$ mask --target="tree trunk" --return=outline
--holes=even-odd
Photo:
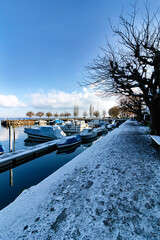
[[[142,112],[141,101],[139,101],[138,104],[137,117],[137,119],[140,123],[142,120]]]
[[[160,99],[158,99],[153,102],[152,103],[150,106],[150,120],[151,130],[151,134],[160,135]]]

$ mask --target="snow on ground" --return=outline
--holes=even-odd
[[[96,143],[39,184],[25,191],[11,204],[0,212],[0,239],[6,240],[29,239],[47,240],[51,239],[56,240],[105,240],[103,239],[119,240],[160,239],[160,161],[156,149],[153,148],[148,132],[148,128],[144,127],[133,121],[128,121],[117,128]]]

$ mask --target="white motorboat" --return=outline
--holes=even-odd
[[[26,128],[25,127],[24,132],[27,133],[29,138],[39,139],[44,140],[49,140],[47,141],[51,140],[60,139],[67,135],[63,132],[59,126],[53,125],[55,126],[46,126],[35,128]]]
[[[42,126],[47,125],[47,121],[45,120],[39,119],[41,120],[37,120],[36,119],[35,124],[40,125]]]
[[[72,121],[74,122],[70,122],[63,125],[61,125],[61,129],[66,133],[78,133],[82,132],[82,130],[86,128],[87,126],[88,128],[88,124],[85,123],[85,121]]]
[[[82,139],[82,140],[89,139],[97,137],[97,132],[93,132],[93,129],[91,128],[87,128],[83,129],[83,130],[80,134],[80,135]]]
[[[93,128],[93,132],[97,133],[97,136],[99,136],[103,134],[103,129],[102,131],[101,127],[96,127],[98,128]]]
[[[111,130],[117,127],[117,122],[113,121],[115,122],[113,122],[107,126],[108,130]]]
[[[100,126],[100,119],[93,119],[89,122],[88,123],[89,127],[93,127],[98,126],[96,127]]]

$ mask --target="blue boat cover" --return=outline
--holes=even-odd
[[[0,141],[0,153],[4,153],[5,151],[5,149],[2,145]]]

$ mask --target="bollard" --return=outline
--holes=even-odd
[[[14,152],[15,150],[15,126],[14,128],[14,132],[13,136],[14,144]]]

